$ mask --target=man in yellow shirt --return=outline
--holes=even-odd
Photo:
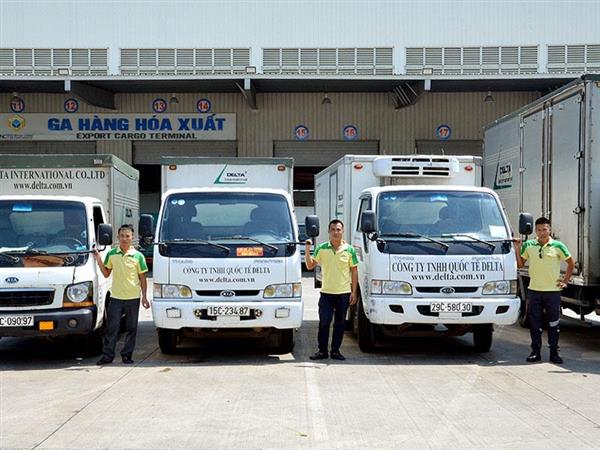
[[[316,247],[313,255],[311,255],[311,240],[306,240],[305,261],[308,270],[312,270],[317,264],[321,266],[323,277],[319,306],[319,312],[318,351],[309,358],[313,360],[325,359],[329,356],[333,359],[342,360],[346,358],[339,352],[343,337],[346,313],[350,304],[355,304],[357,300],[357,270],[358,260],[354,248],[342,239],[344,226],[340,220],[334,219],[328,225],[329,241]],[[335,316],[334,322],[330,355],[328,353],[329,330],[331,322]]]
[[[530,324],[531,346],[533,352],[526,358],[527,362],[537,362],[541,360],[541,355],[543,310],[545,309],[549,319],[548,340],[550,348],[550,361],[559,364],[564,363],[558,352],[561,293],[561,289],[565,288],[572,274],[574,266],[574,261],[568,249],[562,242],[552,239],[550,222],[547,218],[541,217],[535,221],[535,231],[537,238],[529,240],[521,245],[519,241],[515,242],[518,267],[522,268],[527,260],[529,264],[529,274],[530,280],[527,296],[527,313]],[[560,268],[562,260],[567,263],[567,269],[562,279]]]
[[[125,314],[126,334],[125,342],[121,353],[122,361],[126,364],[133,364],[132,357],[135,345],[140,301],[147,310],[150,306],[146,296],[147,283],[145,274],[148,270],[144,256],[131,245],[134,231],[132,225],[122,225],[118,231],[119,246],[110,250],[103,262],[97,250],[94,255],[101,271],[106,279],[113,273],[110,302],[108,306],[103,341],[103,355],[96,365],[103,365],[112,363],[115,355],[115,350],[121,318]]]

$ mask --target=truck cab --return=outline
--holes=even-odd
[[[110,286],[110,281],[99,275],[94,259],[90,255],[91,248],[100,240],[96,233],[99,229],[109,233],[101,239],[105,244],[112,240],[110,226],[102,225],[105,221],[105,212],[99,199],[89,197],[55,196],[0,196],[0,336],[40,336],[85,335],[92,338],[88,343],[96,352],[100,345],[100,328],[102,324],[106,297]]]
[[[164,354],[173,353],[182,338],[235,337],[267,337],[276,334],[279,351],[286,353],[292,350],[294,343],[294,331],[301,326],[303,313],[300,248],[291,192],[291,160],[247,159],[190,158],[165,165],[163,186],[205,186],[168,188],[163,195],[154,238],[154,277],[153,318],[158,331],[159,347]]]

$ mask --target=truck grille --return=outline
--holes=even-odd
[[[11,307],[34,306],[48,305],[52,304],[54,297],[54,290],[0,290],[0,307]]]
[[[246,297],[255,296],[259,295],[260,290],[230,290],[236,295],[225,296],[220,294],[225,291],[230,291],[228,290],[198,290],[194,292],[199,296],[212,297],[235,298],[236,297]]]
[[[432,287],[415,287],[416,291],[422,293],[440,293],[440,289],[446,286],[434,286]],[[456,286],[453,287],[455,293],[473,293],[477,291],[479,287]]]

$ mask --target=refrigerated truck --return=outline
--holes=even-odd
[[[173,353],[182,337],[235,336],[266,337],[276,333],[280,352],[290,352],[294,344],[294,330],[301,326],[303,311],[300,256],[297,225],[292,200],[293,160],[288,158],[162,158],[162,201],[155,233],[153,318],[158,331],[159,346],[163,353]]]
[[[348,155],[315,176],[316,212],[323,230],[316,243],[327,240],[326,224],[334,218],[344,221],[344,239],[354,246],[359,260],[359,299],[356,306],[349,309],[349,316],[362,351],[369,352],[374,350],[379,339],[386,336],[435,334],[460,335],[472,332],[475,346],[479,351],[488,351],[492,344],[493,324],[509,325],[516,321],[520,302],[516,294],[516,260],[511,240],[511,231],[498,197],[492,190],[481,187],[481,158],[469,156],[430,156],[426,155],[380,156]]]
[[[484,136],[485,184],[496,191],[504,204],[513,226],[517,229],[520,213],[530,213],[534,217],[545,216],[551,220],[553,236],[567,245],[575,261],[574,274],[568,286],[562,293],[562,306],[576,312],[582,318],[600,306],[600,75],[586,75],[504,117],[497,120],[486,127]],[[520,295],[526,303],[526,287],[529,281],[527,268],[520,271]],[[563,263],[562,272],[567,268]]]
[[[111,223],[132,223],[137,229],[138,209],[138,171],[112,155],[5,155],[0,155],[0,337],[83,335],[90,348],[97,351],[100,346],[100,331],[104,319],[106,299],[110,296],[111,279],[104,279],[90,253],[93,246],[98,243],[102,256],[109,250],[101,246],[109,245],[113,240]]]

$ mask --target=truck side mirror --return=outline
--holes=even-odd
[[[360,228],[363,233],[373,233],[377,231],[376,217],[375,212],[370,210],[365,210],[361,215],[360,224]]]
[[[105,223],[98,225],[97,234],[97,244],[104,246],[108,246],[112,245],[113,239],[113,232],[112,225]]]
[[[154,226],[154,220],[152,215],[148,214],[142,214],[140,217],[138,229],[139,229],[140,239],[140,244],[144,247],[149,246],[152,242],[153,238]]]
[[[519,216],[519,233],[522,235],[528,235],[532,234],[533,230],[533,218],[531,214],[527,213],[521,213]]]
[[[319,235],[320,231],[319,218],[315,215],[308,215],[305,219],[305,227],[307,236],[312,237],[310,238],[315,237]]]

